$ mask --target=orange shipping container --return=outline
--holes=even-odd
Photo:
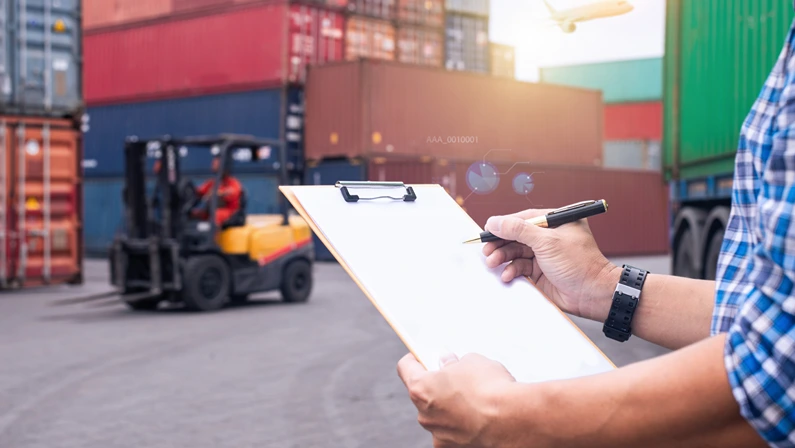
[[[346,59],[351,60],[355,60],[361,58],[371,58],[387,60],[395,60],[395,28],[390,22],[362,17],[352,17],[347,21],[346,30],[345,42],[346,52]]]
[[[81,182],[79,163],[80,159],[80,133],[74,129],[69,121],[34,118],[0,117],[0,147],[4,149],[0,161],[0,288],[61,283],[74,283],[82,281]]]
[[[88,30],[126,24],[166,16],[172,13],[172,0],[84,0],[83,5],[83,29]]]
[[[402,63],[441,67],[444,55],[444,44],[442,32],[434,31],[416,27],[402,26],[397,30],[397,46],[398,50],[397,57],[398,61]]]
[[[313,159],[385,155],[422,156],[466,160],[482,158],[498,161],[544,163],[593,166],[601,165],[602,152],[603,112],[600,92],[573,88],[514,81],[476,74],[455,72],[384,61],[359,61],[324,65],[310,71],[306,88],[306,158]]]
[[[444,0],[398,0],[398,21],[402,23],[418,24],[431,27],[442,28],[444,25]]]

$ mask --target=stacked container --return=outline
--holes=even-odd
[[[80,208],[82,203],[79,163],[81,150],[81,129],[83,112],[81,53],[80,6],[78,0],[0,1],[0,289],[59,283],[78,283],[82,281],[82,229]]]
[[[489,0],[446,0],[445,7],[445,67],[449,70],[489,73],[490,57],[489,34]]]
[[[494,76],[503,77],[513,79],[515,78],[515,51],[514,47],[492,42],[490,45],[490,62],[491,74]]]
[[[287,148],[287,168],[294,177],[301,178],[304,160],[303,126],[304,90],[308,66],[343,59],[345,54],[345,13],[340,2],[293,3],[281,1],[165,0],[121,0],[114,2],[87,0],[85,40],[86,79],[86,99],[91,126],[86,136],[86,149],[83,164],[87,179],[86,194],[100,204],[116,204],[121,194],[124,170],[122,152],[125,138],[132,135],[149,138],[168,134],[178,136],[236,133],[281,141]],[[279,201],[276,176],[279,166],[278,151],[273,150],[270,158],[259,163],[240,163],[234,172],[254,200],[249,202],[248,211],[252,213],[276,213]],[[91,237],[86,248],[93,253],[102,253],[107,249],[122,221],[122,212],[117,205],[109,208],[94,207],[85,211]],[[204,150],[181,151],[183,172],[199,183],[210,176],[211,155]]]
[[[662,59],[657,59],[634,60],[541,69],[541,81],[545,83],[573,86],[599,90],[603,92],[605,105],[604,116],[605,129],[604,160],[605,167],[661,171],[662,108]]]

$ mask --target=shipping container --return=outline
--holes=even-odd
[[[445,0],[445,9],[448,13],[452,12],[471,15],[475,16],[486,17],[490,15],[490,0]]]
[[[717,1],[669,0],[666,5],[665,80],[663,158],[667,177],[670,181],[672,218],[673,272],[677,275],[711,280],[715,278],[717,263],[731,205],[732,182],[735,158],[741,126],[785,46],[788,31],[795,15],[791,1],[777,0],[733,0]]]
[[[74,129],[73,121],[26,117],[0,116],[0,237],[0,288],[36,286],[50,284],[82,282],[81,178],[79,169],[80,133]]]
[[[93,29],[128,24],[170,15],[173,10],[173,4],[176,0],[83,0],[84,6],[83,29],[88,31]]]
[[[514,47],[492,42],[490,45],[490,67],[492,75],[502,77],[513,79],[515,78],[515,51]]]
[[[75,117],[82,107],[82,74],[80,4],[79,0],[11,0],[0,2],[0,112],[8,114],[41,115],[52,117]]]
[[[382,61],[360,61],[330,64],[310,71],[306,92],[306,158],[311,159],[380,155],[393,156],[429,156],[454,159],[483,159],[503,161],[601,166],[603,119],[601,96],[598,92],[530,83]]]
[[[349,13],[358,16],[363,16],[391,21],[396,18],[396,0],[348,0],[347,8]]]
[[[603,91],[604,103],[646,102],[662,100],[662,58],[650,58],[648,59],[628,60],[589,64],[541,68],[540,73],[540,81],[544,83],[557,84]]]
[[[402,24],[412,24],[421,25],[433,28],[440,28],[444,27],[444,0],[398,0],[398,21]]]
[[[84,193],[86,206],[84,211],[85,235],[85,251],[88,256],[106,256],[115,236],[124,231],[124,212],[122,200],[122,192],[124,185],[124,178],[107,178],[103,179],[86,179]],[[274,176],[244,174],[235,176],[246,191],[248,200],[246,210],[248,214],[274,214],[279,213],[278,179]],[[210,178],[208,175],[191,176],[186,176],[197,186]],[[154,183],[150,181],[149,189],[151,193]]]
[[[474,17],[466,15],[450,13],[446,15],[445,67],[449,70],[455,70],[485,73],[489,73],[490,52],[489,43],[489,22],[487,18]]]
[[[661,142],[658,140],[610,140],[604,142],[604,168],[613,169],[647,170],[661,172]]]
[[[479,225],[484,226],[488,218],[495,215],[505,215],[532,208],[555,208],[589,199],[605,199],[609,207],[609,212],[589,219],[589,226],[601,251],[608,256],[622,256],[664,254],[668,252],[667,209],[667,188],[660,173],[604,169],[589,167],[531,165],[525,166],[513,166],[509,164],[492,164],[491,171],[499,174],[496,178],[496,187],[483,194],[474,193],[468,185],[477,185],[475,181],[482,161],[478,160],[472,164],[457,163],[457,190],[455,194],[467,212]]]
[[[230,94],[186,98],[175,100],[105,106],[88,109],[89,128],[85,135],[85,152],[83,164],[85,177],[119,177],[124,173],[123,152],[125,139],[130,135],[145,139],[167,135],[178,137],[227,133],[243,134],[269,139],[280,139],[282,114],[285,114],[284,138],[288,146],[288,170],[301,170],[303,165],[303,92],[295,87],[285,91],[281,89],[263,90]],[[211,165],[211,156],[208,150],[188,150],[182,151],[182,169],[187,173],[207,173]],[[270,157],[260,162],[239,161],[233,169],[242,172],[267,172],[272,170],[278,160],[278,152],[274,149]],[[289,102],[283,107],[284,97]]]
[[[133,28],[90,34],[85,37],[86,83],[86,103],[91,106],[233,92],[280,86],[287,82],[304,82],[306,64],[316,64],[343,58],[343,20],[342,15],[305,6],[277,3],[235,9],[208,15],[180,18]]]
[[[390,22],[362,17],[350,17],[347,21],[346,27],[345,44],[345,58],[348,60],[356,60],[362,58],[369,58],[387,60],[395,60],[395,28]]]
[[[648,102],[646,103],[622,103],[605,105],[605,115],[604,119],[605,127],[604,136],[605,140],[662,140],[662,128],[663,124],[662,113],[662,102]]]
[[[401,26],[397,31],[397,43],[398,53],[397,60],[402,63],[422,65],[436,67],[442,67],[444,48],[444,37],[441,31],[409,26]]]

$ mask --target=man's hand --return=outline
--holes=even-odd
[[[498,216],[490,218],[485,229],[510,242],[490,243],[484,246],[484,253],[487,257],[486,263],[490,269],[509,262],[502,275],[503,281],[510,281],[518,277],[529,277],[552,300],[564,311],[580,316],[600,320],[608,310],[614,288],[619,279],[620,269],[608,261],[600,251],[586,221],[582,220],[553,229],[543,228],[527,223],[526,219],[543,215],[551,210],[529,210],[509,216]]]
[[[410,398],[419,411],[418,421],[422,427],[432,433],[435,448],[447,448],[460,447],[483,448],[503,445],[499,443],[500,431],[498,427],[499,409],[506,390],[515,384],[515,380],[507,370],[500,364],[477,355],[468,355],[459,360],[452,355],[443,360],[443,367],[437,372],[429,372],[409,353],[398,364],[398,374],[408,389]]]

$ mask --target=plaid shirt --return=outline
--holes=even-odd
[[[795,284],[795,23],[779,59],[742,127],[735,166],[732,209],[719,260],[712,334],[728,332],[724,359],[734,396],[740,406],[742,415],[772,447],[795,447],[795,292],[792,288]]]

